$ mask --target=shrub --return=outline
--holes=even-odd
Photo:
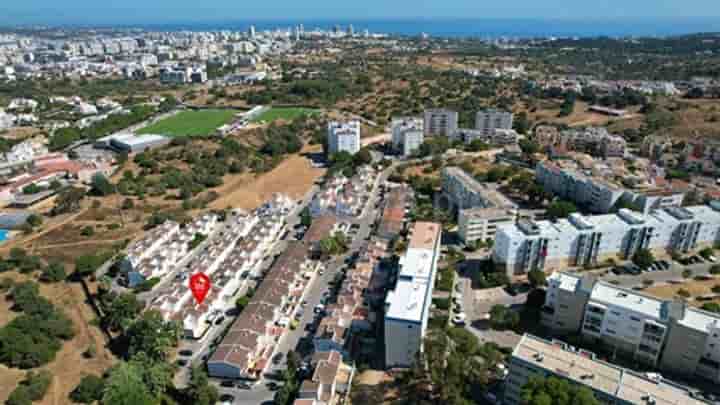
[[[88,404],[101,399],[104,387],[104,380],[98,376],[92,375],[85,375],[78,385],[70,394],[70,398],[75,402]]]

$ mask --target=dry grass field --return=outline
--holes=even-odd
[[[689,292],[691,297],[687,301],[692,305],[698,307],[707,302],[715,301],[720,303],[720,299],[710,300],[711,301],[697,300],[694,298],[709,295],[714,295],[712,288],[716,286],[720,285],[720,279],[704,280],[700,280],[688,279],[687,281],[681,284],[665,284],[649,287],[643,291],[651,295],[666,299],[671,299],[679,297],[678,293],[681,289]]]

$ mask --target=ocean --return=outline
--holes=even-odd
[[[413,36],[425,33],[435,37],[460,38],[479,38],[488,39],[501,38],[572,37],[589,37],[606,36],[613,37],[646,36],[670,36],[704,32],[720,32],[720,18],[698,18],[658,18],[648,19],[632,18],[608,20],[601,19],[593,20],[509,19],[440,19],[394,19],[342,20],[279,20],[237,21],[140,25],[141,28],[173,31],[178,30],[246,30],[252,24],[259,30],[290,28],[302,23],[306,31],[317,28],[328,30],[338,25],[345,30],[351,23],[356,33],[361,33],[366,29],[373,33],[383,33],[408,36]]]

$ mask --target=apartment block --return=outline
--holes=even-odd
[[[490,135],[494,134],[496,130],[511,130],[513,125],[513,115],[511,112],[494,109],[487,109],[476,112],[475,129],[486,135]]]
[[[690,307],[683,301],[663,300],[596,280],[589,276],[558,272],[549,277],[545,303],[541,312],[541,323],[556,334],[571,334],[579,332],[586,341],[600,342],[613,348],[616,353],[675,375],[687,377],[699,377],[716,383],[720,381],[720,315]]]
[[[400,260],[400,268],[395,286],[388,292],[385,302],[384,335],[385,341],[385,364],[386,368],[409,367],[415,361],[417,353],[423,351],[423,341],[426,331],[440,250],[441,232],[441,225],[436,223],[418,222],[412,228],[407,251]]]
[[[342,152],[346,152],[353,155],[360,150],[361,127],[359,120],[351,120],[353,121],[339,122],[335,121],[329,122],[327,127],[328,145],[328,153],[331,154]]]
[[[705,403],[694,398],[690,389],[651,373],[645,374],[635,372],[597,359],[594,353],[584,350],[575,348],[557,340],[550,341],[526,334],[514,349],[509,362],[509,373],[506,379],[503,404],[512,405],[522,405],[522,389],[533,376],[559,378],[589,389],[600,403],[610,405],[704,405]]]
[[[481,183],[476,180],[459,168],[455,167],[446,167],[442,173],[442,184],[441,205],[447,206],[452,213],[457,213],[460,237],[465,243],[480,240],[494,239],[498,226],[514,223],[518,215],[518,206],[501,193],[495,184]]]
[[[430,109],[424,111],[424,132],[425,136],[449,136],[457,130],[458,126],[458,112],[446,109]]]
[[[391,125],[392,131],[392,139],[393,149],[403,157],[409,157],[418,151],[424,140],[423,126],[423,122],[420,118],[405,117],[403,118],[394,118]]]
[[[626,141],[622,137],[608,133],[607,129],[598,127],[591,127],[579,130],[574,129],[559,131],[554,127],[548,126],[538,126],[535,130],[535,139],[543,149],[554,149],[587,153],[596,156],[601,156],[605,158],[618,157],[624,157],[627,146]]]
[[[523,275],[532,270],[551,271],[572,267],[585,267],[599,264],[611,259],[629,259],[640,249],[648,249],[657,254],[685,253],[714,245],[720,238],[720,206],[714,204],[710,206],[676,207],[658,210],[646,215],[622,208],[617,214],[586,216],[577,213],[556,221],[543,221],[521,220],[514,224],[499,226],[493,253],[494,262],[511,276]]]
[[[513,129],[495,129],[491,131],[487,131],[475,129],[464,129],[462,128],[457,130],[450,135],[451,139],[460,141],[466,144],[471,144],[475,139],[492,146],[504,146],[517,144],[520,135]]]
[[[542,162],[536,165],[536,180],[546,190],[560,197],[574,202],[595,213],[607,213],[613,211],[619,203],[624,202],[632,205],[645,214],[657,209],[681,205],[685,194],[655,185],[640,186],[630,189],[623,184],[613,181],[612,176],[598,169],[597,173],[593,173],[593,169],[584,169],[578,164],[571,162]],[[627,177],[626,184],[631,181],[630,176]]]

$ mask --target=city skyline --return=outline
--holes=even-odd
[[[467,0],[429,1],[415,2],[400,0],[389,4],[375,0],[354,4],[340,4],[326,0],[317,0],[300,5],[286,0],[278,0],[274,2],[238,5],[226,0],[210,0],[201,4],[184,0],[173,2],[158,0],[150,4],[136,0],[129,0],[121,5],[117,3],[98,7],[96,2],[85,0],[66,0],[61,7],[47,0],[32,0],[24,2],[16,2],[6,5],[4,17],[0,17],[1,24],[80,24],[84,25],[103,24],[186,23],[236,20],[323,19],[398,19],[448,18],[496,19],[517,18],[595,20],[626,18],[720,18],[720,3],[711,0],[667,1],[637,0],[633,2],[622,2],[618,0],[608,0],[599,4],[578,3],[565,0],[547,0],[541,3],[524,0],[510,0],[500,3],[480,4]]]

